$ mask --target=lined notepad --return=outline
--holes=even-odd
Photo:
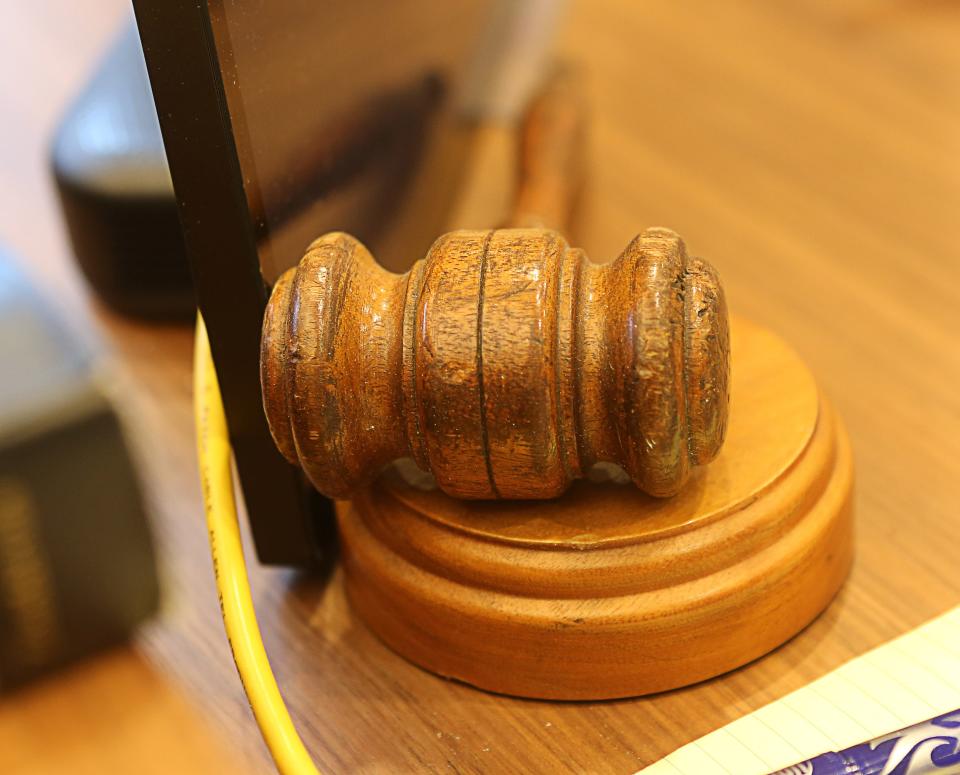
[[[839,750],[960,708],[960,606],[910,632],[855,659],[810,684],[675,751],[666,758],[642,770],[643,775],[765,775],[828,751]]]

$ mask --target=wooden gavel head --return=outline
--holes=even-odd
[[[554,497],[600,461],[620,464],[640,489],[658,497],[677,493],[693,468],[715,457],[724,437],[728,403],[728,323],[724,296],[715,270],[703,260],[688,257],[682,240],[671,230],[656,228],[637,236],[614,263],[593,265],[581,250],[570,248],[561,235],[546,228],[451,232],[437,239],[427,255],[402,277],[382,269],[362,244],[348,234],[332,233],[315,240],[298,266],[285,273],[274,287],[265,317],[261,349],[261,378],[265,410],[276,445],[290,462],[300,464],[320,493],[345,498],[395,458],[410,457],[450,496],[475,499]]]

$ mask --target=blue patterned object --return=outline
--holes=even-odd
[[[771,775],[928,775],[960,775],[960,709],[841,751],[824,753],[811,760],[782,769]]]

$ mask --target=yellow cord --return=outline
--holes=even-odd
[[[265,651],[255,615],[240,535],[231,468],[231,451],[221,396],[204,323],[198,314],[195,343],[194,370],[194,406],[199,464],[211,552],[224,625],[240,678],[264,740],[280,773],[284,775],[319,775],[294,726],[280,693]]]

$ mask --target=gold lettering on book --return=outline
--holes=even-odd
[[[41,664],[52,656],[58,641],[58,621],[52,574],[47,556],[39,540],[36,522],[36,509],[29,493],[23,485],[10,479],[0,479],[0,588],[11,618],[11,633],[14,639],[13,653],[17,653],[26,665]]]

